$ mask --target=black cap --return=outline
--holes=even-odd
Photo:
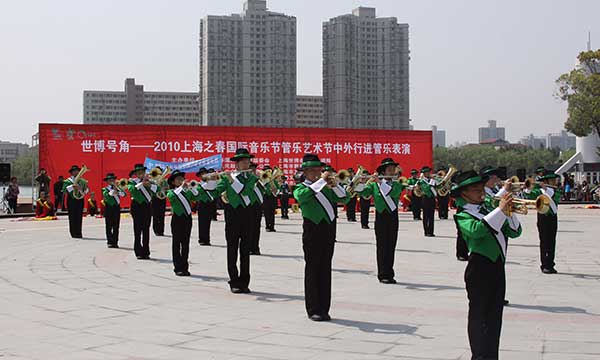
[[[167,181],[169,185],[170,187],[177,176],[178,178],[179,176],[185,178],[185,173],[179,170],[176,170],[171,173]]]
[[[255,156],[250,154],[248,150],[245,148],[238,148],[236,151],[234,156],[229,159],[232,161],[238,161],[245,158],[254,158]]]
[[[116,179],[116,178],[115,174],[111,172],[112,173],[107,173],[106,177],[102,180],[104,181],[107,181],[112,179]]]
[[[200,176],[199,177],[203,175],[208,173],[209,171],[205,167],[201,167],[196,174],[196,176]]]
[[[308,153],[303,156],[302,163],[301,167],[298,169],[303,170],[312,167],[322,167],[326,166],[326,164],[322,162],[321,162],[318,156],[314,154],[308,154]]]

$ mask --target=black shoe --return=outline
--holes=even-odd
[[[509,300],[505,299],[504,302],[503,301],[504,306],[509,306]]]
[[[155,233],[155,236],[164,236],[164,233]]]
[[[183,274],[183,276],[191,276],[191,273],[188,271],[184,271]]]
[[[541,271],[545,274],[555,274],[558,272],[553,268],[542,268]]]
[[[146,260],[150,260],[150,256],[148,255],[144,256],[142,256],[141,259]]]
[[[331,321],[331,316],[328,314],[324,314],[323,316],[322,314],[323,321]]]
[[[362,229],[370,229],[370,228],[367,224],[366,226],[362,226]]]
[[[380,279],[379,282],[385,284],[395,284],[397,283],[394,279],[382,278],[384,279]]]
[[[261,255],[261,254],[260,250],[253,250],[255,251],[250,251],[250,255]]]
[[[174,273],[178,276],[185,276],[185,272],[181,271],[177,271]]]
[[[309,319],[313,321],[319,322],[324,321],[324,319],[321,315],[315,314],[310,316],[309,315]]]
[[[241,293],[246,294],[250,294],[251,292],[251,291],[247,286],[246,288],[242,288],[241,291]]]
[[[236,294],[240,294],[242,293],[242,289],[236,287],[232,287],[231,290],[232,293]]]
[[[139,260],[145,259],[143,257],[138,255],[138,256],[135,257]]]
[[[276,230],[274,229],[268,228],[267,227],[266,232],[276,232]]]
[[[209,242],[198,241],[199,245],[202,246],[211,246],[211,243]]]
[[[468,258],[462,256],[458,256],[457,259],[459,261],[468,261]]]

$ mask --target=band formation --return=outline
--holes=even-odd
[[[479,172],[471,170],[459,171],[451,166],[436,173],[428,166],[411,170],[409,178],[402,176],[401,166],[391,158],[384,158],[372,174],[359,165],[355,174],[353,169],[336,171],[313,154],[305,154],[292,187],[279,168],[266,166],[260,171],[252,161],[253,155],[241,147],[231,159],[235,164],[235,171],[218,172],[202,168],[195,174],[198,179],[186,180],[187,174],[169,169],[148,169],[142,164],[135,164],[128,177],[119,179],[112,172],[106,175],[102,196],[108,248],[118,248],[122,198],[130,195],[134,234],[134,251],[138,260],[150,259],[150,226],[157,237],[164,235],[166,200],[171,204],[172,256],[174,271],[177,276],[190,276],[188,259],[194,211],[198,213],[199,245],[210,246],[210,223],[217,218],[217,200],[223,207],[227,248],[227,266],[231,293],[250,293],[250,255],[260,255],[260,225],[264,215],[267,232],[275,232],[275,219],[278,197],[281,205],[281,217],[286,220],[292,198],[297,203],[303,219],[302,241],[305,263],[305,304],[308,317],[315,321],[330,321],[332,259],[336,238],[336,225],[339,204],[346,205],[348,221],[356,221],[356,208],[360,207],[361,227],[369,229],[369,209],[374,203],[377,277],[382,284],[395,284],[394,259],[399,227],[398,214],[400,205],[412,211],[413,219],[422,221],[424,236],[434,237],[434,214],[437,206],[439,219],[447,219],[451,201],[457,209],[454,219],[457,231],[456,256],[459,261],[468,261],[464,276],[469,303],[468,334],[473,359],[498,358],[503,309],[508,302],[505,298],[505,264],[509,239],[519,237],[523,231],[517,215],[526,214],[531,207],[537,209],[541,270],[545,274],[556,273],[554,259],[557,229],[557,208],[561,194],[558,186],[559,176],[539,167],[534,177],[502,179],[498,169],[486,167]],[[67,196],[69,230],[72,238],[81,238],[84,201],[89,188],[83,176],[88,168],[75,165],[69,169],[70,177],[64,181],[63,190]],[[94,199],[89,199],[88,208],[99,209]]]

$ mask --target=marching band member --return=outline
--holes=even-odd
[[[166,193],[172,208],[171,226],[172,240],[172,258],[174,267],[174,271],[177,276],[190,276],[188,259],[189,255],[189,246],[192,227],[193,223],[192,218],[192,202],[197,201],[199,195],[197,187],[192,187],[187,183],[185,183],[185,173],[175,170],[169,177],[167,181],[170,188]]]
[[[279,189],[281,208],[281,218],[284,219],[289,219],[288,213],[289,211],[289,199],[291,191],[289,184],[287,182],[287,178],[286,176],[282,176],[281,181],[282,179],[282,183]]]
[[[214,196],[212,193],[215,189],[217,184],[216,180],[205,177],[210,173],[202,166],[196,174],[200,180],[200,186],[198,187],[199,197],[197,204],[197,210],[199,229],[199,238],[198,243],[203,246],[210,246],[210,229],[213,216],[213,205],[215,201]]]
[[[469,341],[473,359],[498,359],[498,353],[506,284],[505,277],[505,262],[507,238],[515,238],[520,236],[522,230],[518,218],[514,215],[507,216],[512,205],[512,198],[510,193],[505,194],[501,197],[498,207],[490,210],[485,204],[485,194],[484,185],[487,179],[483,178],[474,171],[466,171],[458,174],[454,177],[455,181],[452,191],[454,197],[461,199],[463,210],[455,215],[455,221],[462,236],[466,242],[470,253],[464,277],[469,301],[468,328]]]
[[[46,191],[40,191],[40,195],[38,200],[36,201],[35,218],[42,218],[51,217],[55,215],[55,208],[53,204],[49,200]]]
[[[116,176],[112,173],[108,173],[103,180],[108,184],[102,190],[104,205],[104,213],[107,244],[108,248],[118,248],[118,244],[120,221],[120,215],[121,211],[120,204],[121,198],[125,197],[126,195],[123,189],[117,187],[115,182]]]
[[[330,183],[334,173],[327,171],[321,172],[325,164],[320,161],[317,155],[305,154],[302,160],[302,167],[305,177],[305,181],[297,185],[294,191],[294,197],[299,203],[303,218],[303,233],[302,238],[305,263],[305,304],[308,317],[314,321],[327,321],[331,319],[329,312],[331,301],[331,282],[332,260],[334,249],[336,218],[334,209],[338,202],[344,203],[349,200],[349,195],[341,185]]]
[[[404,187],[397,179],[401,174],[396,171],[399,164],[391,158],[384,158],[377,169],[377,173],[372,177],[372,181],[365,185],[358,184],[355,191],[364,196],[373,196],[376,210],[375,227],[378,278],[381,283],[388,284],[395,284],[394,261],[399,228],[398,211],[398,202]]]
[[[371,203],[372,195],[360,195],[360,203],[361,221],[361,225],[362,229],[370,229],[369,224],[369,215]],[[370,175],[368,171],[364,170],[364,175]],[[360,181],[364,184],[367,181],[366,178]]]
[[[558,223],[557,213],[558,209],[558,205],[562,196],[562,192],[558,186],[557,182],[561,175],[549,173],[539,177],[539,184],[536,180],[538,187],[531,190],[524,190],[525,196],[529,199],[534,199],[543,194],[549,198],[550,208],[548,212],[544,213],[537,212],[537,225],[540,242],[540,249],[541,271],[545,274],[553,274],[557,273],[555,266],[555,257],[556,239]]]
[[[227,260],[230,288],[233,293],[250,293],[249,285],[250,279],[250,248],[254,231],[255,217],[254,204],[251,200],[255,193],[254,189],[258,179],[255,175],[249,172],[250,162],[254,156],[249,153],[247,149],[239,148],[230,160],[235,162],[236,171],[227,176],[222,177],[215,190],[216,194],[224,194],[229,202],[224,206],[225,216],[225,229],[227,245]],[[237,261],[239,251],[240,258],[240,267],[238,273]]]
[[[95,216],[99,213],[98,208],[97,200],[96,200],[94,191],[93,193],[92,191],[88,200],[88,205],[87,212],[88,216]]]
[[[63,185],[63,193],[65,193],[67,197],[67,206],[69,222],[69,230],[72,238],[82,238],[82,227],[83,215],[84,201],[83,197],[77,199],[75,193],[78,191],[83,190],[84,194],[89,190],[87,189],[80,189],[80,185],[74,181],[81,170],[80,166],[74,165],[69,170],[70,177],[64,180]]]
[[[448,219],[448,213],[449,201],[450,197],[449,194],[442,196],[442,195],[438,193],[437,196],[438,212],[438,216],[440,220],[444,220]],[[439,174],[441,172],[444,173],[449,170],[448,169],[443,167],[437,170]],[[442,179],[440,178],[439,177],[438,182]]]
[[[413,214],[413,220],[422,220],[421,217],[422,199],[414,194],[414,192],[411,188],[410,195],[411,200],[410,204],[411,210]],[[411,177],[407,181],[408,185],[414,188],[418,182],[419,179],[418,174],[418,170],[412,168],[411,173]]]
[[[271,187],[271,184],[264,185],[264,199],[262,207],[262,213],[264,214],[265,222],[265,228],[267,232],[275,232],[275,214],[277,206],[277,199],[276,194],[274,194],[272,190],[275,189],[275,193],[279,185],[275,179],[272,180],[274,187]],[[263,166],[263,171],[273,171],[269,165]]]
[[[357,198],[356,196],[352,196],[346,206],[346,209],[347,221],[352,222],[356,222],[356,212]],[[354,169],[352,168],[348,168],[348,171],[350,175],[349,179],[351,182],[354,176],[355,176]]]
[[[165,221],[166,203],[166,197],[162,199],[157,196],[154,196],[151,203],[152,211],[152,225],[153,231],[156,236],[164,236]],[[159,184],[156,184],[158,188],[164,188],[168,187],[168,184],[163,183]],[[165,170],[157,166],[160,171],[160,175]],[[164,179],[163,182],[167,182]]]
[[[250,255],[261,255],[260,248],[261,220],[262,222],[263,207],[265,199],[266,194],[266,190],[264,185],[259,181],[257,181],[254,187],[254,193],[251,194],[251,200],[252,204],[251,209],[253,213],[254,222],[253,223],[253,229],[252,238],[250,246]],[[257,168],[258,164],[251,162],[250,167],[254,175],[258,177]]]
[[[423,220],[424,235],[427,237],[434,237],[434,221],[435,205],[437,193],[436,189],[437,181],[431,176],[431,168],[428,166],[424,166],[421,170],[421,177],[418,181],[416,186],[419,186],[423,194],[422,198]]]
[[[146,174],[147,168],[142,164],[135,164],[134,168],[132,171],[133,177],[128,185],[128,190],[131,196],[131,213],[133,218],[134,234],[134,251],[137,258],[145,260],[150,259],[150,230],[152,211],[152,200],[154,195],[158,189],[157,185],[151,183],[149,178]]]

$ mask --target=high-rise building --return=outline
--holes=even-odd
[[[216,126],[254,126],[295,127],[296,110],[296,17],[269,11],[265,0],[249,0],[244,3],[243,13],[229,16],[208,16],[200,21],[200,107],[202,124]]]
[[[16,143],[5,141],[0,141],[0,163],[13,163],[15,159],[21,156],[26,154],[30,151],[30,147],[28,144],[20,143]]]
[[[433,125],[432,127],[431,125],[432,137],[432,144],[433,148],[440,147],[446,147],[446,131],[444,130],[439,130],[437,126]]]
[[[323,97],[321,96],[298,95],[296,105],[296,127],[312,127],[321,128],[325,127],[323,113]]]
[[[328,127],[337,128],[369,128],[409,130],[409,24],[399,24],[395,17],[377,18],[375,8],[358,7],[350,14],[338,16],[323,23],[323,91],[325,110],[325,122]]]
[[[542,149],[546,148],[546,139],[545,137],[541,137],[535,136],[532,134],[529,135],[520,139],[519,143],[527,146],[534,149]]]
[[[494,140],[506,140],[505,135],[505,127],[497,127],[497,122],[494,120],[488,120],[488,127],[479,127],[479,143],[488,143]]]
[[[191,92],[152,92],[144,91],[144,86],[135,83],[135,79],[129,78],[125,80],[124,91],[112,91],[84,90],[83,97],[83,114],[84,124],[149,124],[172,125],[200,125],[200,116],[197,99],[199,93]]]
[[[576,148],[576,137],[563,129],[560,134],[548,134],[546,137],[546,145],[548,149],[558,149],[562,151]]]

